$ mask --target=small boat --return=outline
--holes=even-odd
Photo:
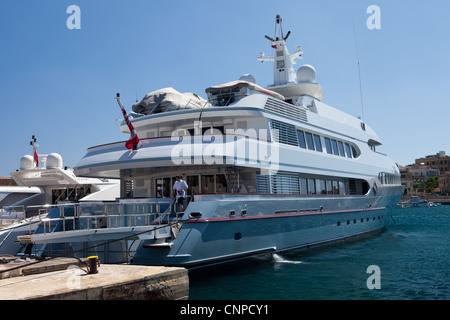
[[[439,205],[441,205],[433,202],[431,202],[427,200],[421,200],[420,197],[416,196],[412,197],[411,198],[411,199],[407,201],[399,202],[398,205],[403,208],[416,207],[435,207]]]

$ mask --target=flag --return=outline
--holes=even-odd
[[[125,145],[127,149],[137,149],[138,145],[139,147],[140,140],[138,136],[136,134],[135,136],[130,138],[126,143]]]
[[[120,100],[120,95],[118,92],[116,99],[122,111],[124,119],[130,131],[130,138],[125,144],[126,148],[135,150],[139,149],[142,145],[134,127],[131,122],[127,114],[125,109]]]
[[[277,45],[272,45],[271,47],[275,49],[277,49]]]
[[[39,160],[38,155],[36,149],[34,149],[34,160],[36,164],[36,167],[39,167]]]
[[[131,134],[130,138],[126,143],[125,145],[127,149],[131,149],[136,150],[141,147],[141,143],[139,138],[134,128],[134,127],[129,119],[128,115],[126,113],[125,109],[123,109],[123,113],[125,120],[126,124],[127,124]]]

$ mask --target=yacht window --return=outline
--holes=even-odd
[[[217,174],[216,177],[216,192],[226,192],[227,190],[227,184],[226,179],[224,174]]]
[[[284,62],[284,60],[277,60],[277,67],[278,69],[283,68],[285,67]]]
[[[351,146],[347,143],[345,143],[345,147],[346,155],[348,158],[352,158],[350,147]]]
[[[170,198],[172,190],[171,182],[171,178],[169,177],[164,177],[166,178],[162,178],[156,179],[156,197],[159,198]]]
[[[340,156],[345,157],[344,148],[343,144],[340,140],[338,143]]]
[[[332,154],[332,150],[331,141],[329,138],[324,138],[325,142],[325,144],[326,150],[328,154]]]
[[[307,132],[305,133],[306,135],[306,140],[308,149],[313,150],[314,150],[313,137],[311,133]]]
[[[332,142],[332,148],[333,152],[335,155],[339,155],[338,147],[337,145],[337,141],[335,140],[331,140]]]
[[[317,179],[316,182],[316,193],[319,194],[326,194],[326,187],[325,180],[319,179]]]
[[[233,93],[227,93],[223,94],[219,94],[215,97],[217,97],[217,106],[227,106],[232,103],[235,102],[235,94]]]
[[[307,179],[305,178],[300,178],[300,193],[303,194],[307,194],[308,192],[307,183]]]
[[[186,179],[187,185],[188,183],[187,195],[192,196],[195,194],[201,193],[199,191],[199,176],[197,175],[193,175],[195,176],[187,176]]]
[[[277,56],[280,57],[278,56],[283,56],[284,52],[282,51],[277,51]]]
[[[306,149],[306,145],[305,140],[304,132],[300,130],[298,130],[297,133],[299,142],[299,146]]]
[[[308,183],[308,194],[315,194],[316,189],[315,186],[315,179],[307,179]]]
[[[318,134],[313,134],[313,133],[301,130],[297,130],[298,144],[301,148],[318,151],[319,152],[327,152],[327,153],[343,157],[352,158],[357,158],[359,155],[358,151],[355,146],[348,142],[332,139],[328,137],[324,137]]]
[[[215,187],[215,180],[214,175],[202,175],[201,178],[201,192],[204,193],[214,193],[216,192]]]
[[[339,190],[338,194],[342,194],[345,195],[345,187],[344,182],[340,181],[338,182],[339,186]]]
[[[358,154],[356,149],[352,146],[351,148],[352,150],[353,158],[357,158]]]
[[[327,194],[333,194],[333,186],[332,188],[333,181],[329,180],[326,181],[326,186]]]
[[[316,151],[322,152],[322,147],[321,143],[320,136],[316,135],[314,135],[314,139],[315,147]]]
[[[339,194],[339,185],[338,181],[333,181],[333,194]]]
[[[202,135],[206,135],[204,134],[211,135],[221,135],[225,132],[224,127],[225,126],[218,126],[216,127],[206,127],[202,128]]]

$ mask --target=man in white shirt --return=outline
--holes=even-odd
[[[179,206],[179,212],[184,212],[184,208],[183,204],[184,198],[187,194],[185,193],[188,188],[188,187],[187,183],[183,180],[182,181],[181,175],[177,175],[176,177],[176,181],[173,186],[173,195],[174,199],[176,197],[177,202]]]

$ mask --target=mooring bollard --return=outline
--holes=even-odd
[[[98,273],[98,266],[100,262],[98,259],[98,256],[91,256],[87,258],[88,260],[88,267],[89,271],[88,274],[94,274]]]

